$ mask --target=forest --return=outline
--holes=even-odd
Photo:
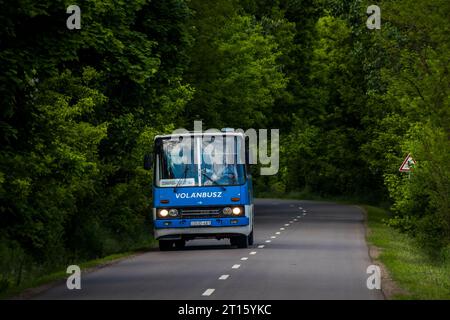
[[[256,196],[281,196],[351,199],[390,209],[392,218],[384,223],[414,236],[418,244],[433,256],[450,255],[450,1],[444,0],[97,0],[76,1],[81,10],[81,29],[66,28],[67,7],[74,3],[64,0],[2,2],[0,16],[0,292],[21,284],[31,277],[60,269],[69,264],[148,246],[151,240],[151,194],[152,172],[142,169],[143,156],[151,150],[154,136],[182,128],[191,129],[195,120],[202,120],[204,128],[280,129],[280,171],[274,176],[254,176]],[[381,29],[369,29],[366,24],[370,4],[381,7]],[[398,172],[407,153],[417,161],[411,174]]]

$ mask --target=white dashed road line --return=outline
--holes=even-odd
[[[215,289],[211,288],[209,288],[202,293],[202,296],[210,296],[214,293]],[[296,216],[296,218],[292,218],[293,220],[289,221],[289,223],[283,225],[287,227],[294,222],[298,221],[298,219],[302,217],[300,216]],[[225,275],[222,275],[217,279],[222,280],[226,280],[231,276],[227,274],[223,274]],[[234,264],[231,269],[239,269],[241,265],[239,264]],[[278,232],[274,234],[279,235],[282,233],[279,231],[283,231],[286,229],[283,227],[281,227]],[[302,208],[303,207],[298,207],[299,209],[303,211],[303,216],[305,216],[307,211]],[[248,257],[243,257],[239,260],[244,261],[248,260]],[[256,247],[261,249],[265,247],[265,245],[259,245]],[[253,255],[257,253],[256,251],[252,251],[248,254]],[[274,236],[269,237],[272,239],[276,239],[278,237]],[[265,240],[266,243],[271,243],[271,240]],[[296,206],[291,204],[290,207],[293,207]]]
[[[203,296],[209,296],[216,290],[214,289],[210,289],[212,288],[205,290],[202,295]]]

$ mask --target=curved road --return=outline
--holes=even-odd
[[[364,215],[358,207],[324,202],[266,199],[258,199],[256,203],[255,226],[255,244],[249,249],[238,249],[230,247],[228,240],[196,240],[188,242],[185,250],[164,252],[154,251],[135,256],[87,274],[82,274],[81,290],[68,290],[64,283],[56,286],[34,298],[41,299],[248,299],[253,300],[288,299],[384,299],[380,290],[369,290],[366,286],[367,277],[366,270],[371,263],[365,238]]]

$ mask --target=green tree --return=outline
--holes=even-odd
[[[207,4],[198,5],[196,28],[199,33],[199,39],[193,50],[193,56],[189,76],[196,90],[193,99],[188,106],[188,117],[192,119],[199,118],[205,120],[208,126],[213,127],[234,126],[240,128],[260,126],[267,122],[268,115],[275,100],[283,91],[287,82],[278,59],[281,53],[277,43],[272,35],[265,32],[261,22],[247,15],[240,15],[234,7],[229,9],[226,16],[222,16],[224,9],[219,1],[214,1]],[[209,14],[215,12],[217,18],[212,21]]]
[[[375,97],[385,108],[385,115],[377,121],[379,130],[375,140],[369,145],[374,149],[380,148],[381,143],[389,141],[383,145],[390,147],[382,151],[388,161],[384,168],[386,183],[392,196],[394,212],[400,216],[416,218],[417,224],[415,230],[423,245],[438,248],[450,244],[450,209],[448,201],[450,195],[448,165],[450,158],[449,146],[450,118],[449,90],[450,43],[446,37],[450,29],[448,22],[450,7],[448,1],[435,0],[424,3],[404,0],[396,2],[384,1],[384,18],[386,27],[377,39],[389,54],[391,63],[386,64],[382,72],[382,78],[386,86],[385,92]],[[410,177],[403,176],[397,171],[399,164],[407,153],[411,153],[418,163]]]
[[[78,4],[82,11],[82,25],[80,30],[67,30],[65,8],[71,3],[63,1],[20,2],[14,5],[3,5],[0,21],[4,27],[0,32],[0,97],[2,104],[0,111],[0,254],[12,263],[1,265],[3,290],[13,279],[18,284],[25,274],[29,279],[36,272],[44,272],[74,259],[84,259],[129,249],[147,243],[150,236],[150,214],[149,185],[151,174],[141,169],[142,155],[150,149],[153,136],[174,127],[193,91],[181,78],[189,60],[187,51],[192,39],[187,21],[191,13],[184,0],[147,1],[139,0],[120,2],[112,1],[86,1]]]

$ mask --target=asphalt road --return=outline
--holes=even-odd
[[[255,244],[249,249],[240,249],[232,248],[227,240],[199,240],[189,241],[185,250],[164,252],[154,251],[135,256],[87,274],[82,274],[81,290],[67,290],[65,283],[55,286],[34,298],[41,299],[247,299],[254,300],[279,299],[383,299],[381,290],[368,290],[366,283],[369,276],[366,272],[368,266],[372,264],[368,254],[362,211],[358,207],[322,202],[266,199],[256,200],[255,229]]]

